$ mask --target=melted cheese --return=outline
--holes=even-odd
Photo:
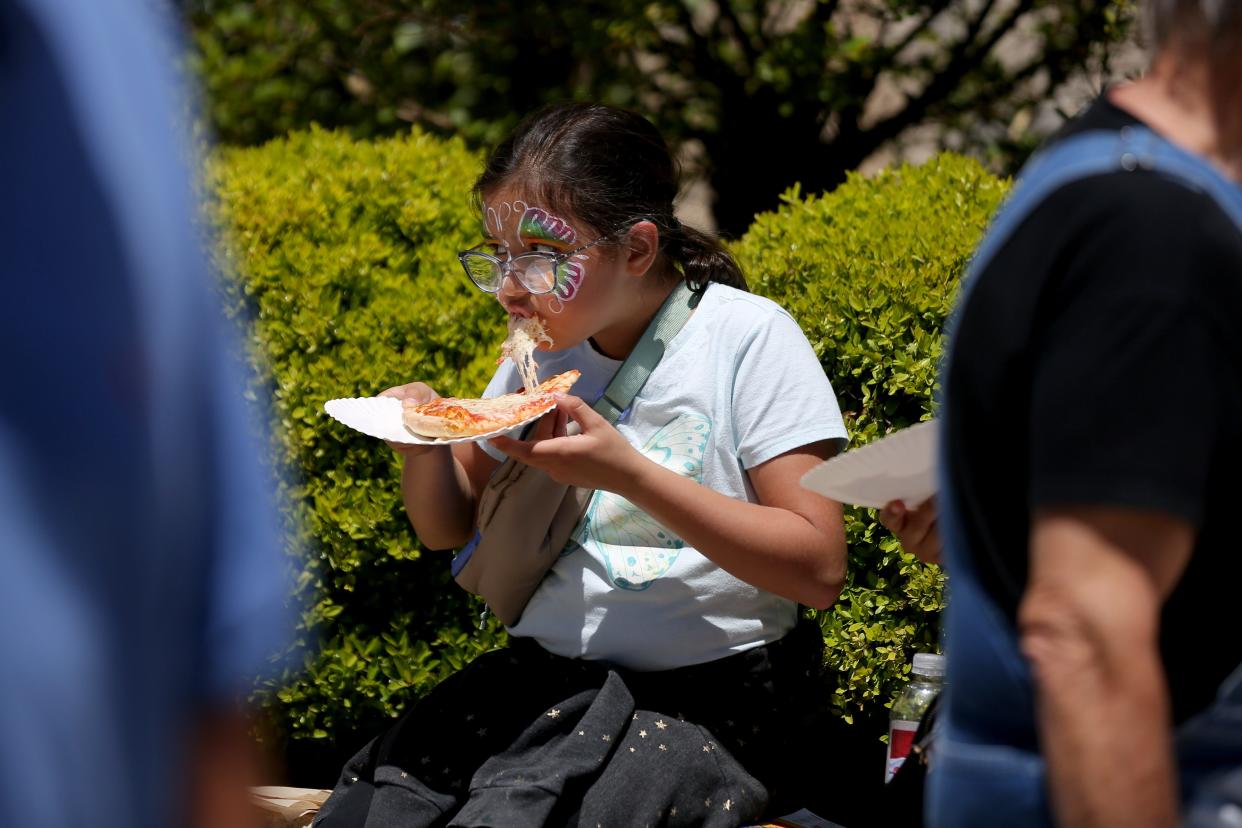
[[[511,317],[508,337],[502,345],[503,358],[512,359],[522,379],[524,387],[528,393],[534,390],[539,384],[536,365],[533,354],[541,343],[553,344],[542,322],[535,316],[523,318]]]

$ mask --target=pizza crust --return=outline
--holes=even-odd
[[[441,416],[432,416],[423,414],[411,409],[404,409],[403,414],[403,423],[408,430],[419,436],[434,438],[449,438],[461,436],[466,436],[459,429],[463,426]]]

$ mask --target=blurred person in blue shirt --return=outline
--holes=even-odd
[[[189,110],[175,85],[174,48],[149,2],[118,0],[11,0],[0,5],[0,182],[0,285],[0,349],[5,373],[0,400],[0,825],[124,827],[194,824],[187,811],[197,810],[199,824],[241,824],[253,748],[238,701],[288,640],[287,582],[269,482],[257,462],[260,435],[246,417],[240,364],[210,282],[204,249],[195,231],[189,155],[175,128]]]

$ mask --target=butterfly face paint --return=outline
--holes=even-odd
[[[573,248],[578,239],[577,233],[569,223],[542,208],[529,206],[523,201],[517,200],[486,207],[484,220],[485,230],[491,237],[514,249],[543,245],[567,251]],[[577,253],[559,266],[557,276],[558,286],[548,301],[548,310],[555,314],[562,313],[565,303],[574,300],[585,276],[584,264],[590,257],[585,253]]]
[[[540,208],[530,206],[522,214],[518,232],[520,240],[528,244],[544,242],[560,243],[571,248],[577,241],[577,233],[568,223]],[[561,312],[565,302],[572,301],[577,294],[585,274],[583,263],[589,257],[584,253],[575,255],[560,266],[558,276],[558,287],[555,293],[556,302],[550,304],[550,310],[555,313]]]
[[[505,237],[507,224],[512,224],[512,218],[516,210],[520,216],[527,208],[525,202],[519,200],[515,202],[503,202],[494,206],[488,206],[485,211],[484,224],[485,233],[494,239],[507,242]]]
[[[568,224],[558,217],[552,215],[542,208],[529,207],[524,210],[519,222],[518,232],[519,238],[525,241],[537,241],[541,240],[558,241],[571,246],[577,241],[576,231]]]

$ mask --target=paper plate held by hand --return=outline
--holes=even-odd
[[[937,492],[938,423],[933,419],[893,433],[866,445],[831,458],[805,474],[800,482],[803,487],[839,502],[873,508],[881,508],[892,500],[902,500],[910,509],[920,505]]]
[[[509,426],[482,434],[450,438],[437,438],[420,436],[408,430],[403,423],[401,400],[390,397],[343,398],[330,400],[324,404],[324,410],[336,420],[351,428],[364,434],[391,442],[412,445],[437,445],[480,441],[519,430],[555,407],[555,400],[549,395],[547,406],[521,421]]]

